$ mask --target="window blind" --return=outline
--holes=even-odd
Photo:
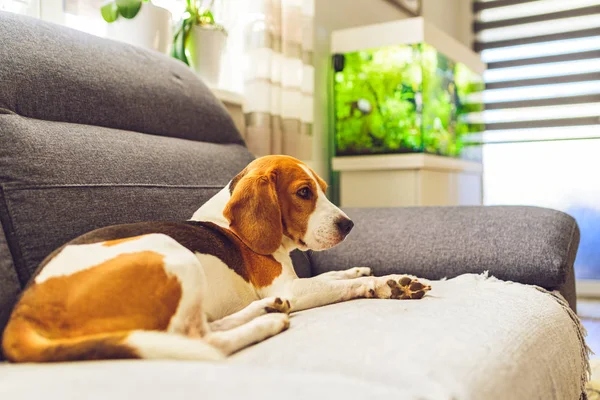
[[[482,94],[485,111],[467,116],[473,122],[485,123],[486,131],[470,139],[476,143],[500,143],[522,141],[566,140],[600,137],[600,0],[475,0],[473,4],[474,20],[474,49],[480,53],[488,68],[484,75],[486,89]]]

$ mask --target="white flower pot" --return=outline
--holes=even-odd
[[[222,30],[199,27],[200,26],[193,26],[190,32],[186,46],[189,55],[188,59],[190,66],[201,79],[208,85],[214,88],[218,86],[221,67],[221,62],[226,43],[226,35]]]
[[[142,6],[138,14],[132,19],[127,19],[121,16],[114,22],[108,24],[107,31],[107,37],[116,40],[141,47],[158,51],[165,54],[170,52],[172,37],[172,20],[171,13],[167,10],[161,7],[156,6],[149,2],[145,2]]]

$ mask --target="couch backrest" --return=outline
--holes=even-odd
[[[0,333],[17,298],[42,259],[65,242],[93,229],[113,224],[152,220],[186,220],[198,207],[215,194],[253,159],[224,107],[186,65],[169,57],[33,19],[0,12],[0,224]]]

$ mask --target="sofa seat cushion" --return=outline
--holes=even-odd
[[[550,293],[531,286],[505,282],[479,275],[465,275],[446,281],[434,281],[431,294],[421,301],[358,300],[305,311],[293,315],[290,330],[238,353],[221,365],[197,362],[157,362],[143,361],[76,363],[49,365],[0,365],[0,396],[32,398],[40,397],[146,399],[209,397],[232,399],[382,398],[389,395],[399,399],[579,399],[586,376],[587,355],[580,325],[564,301]]]

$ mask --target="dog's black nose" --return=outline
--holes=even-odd
[[[343,217],[336,222],[336,224],[341,233],[345,236],[351,231],[354,225],[354,223],[350,219]]]

